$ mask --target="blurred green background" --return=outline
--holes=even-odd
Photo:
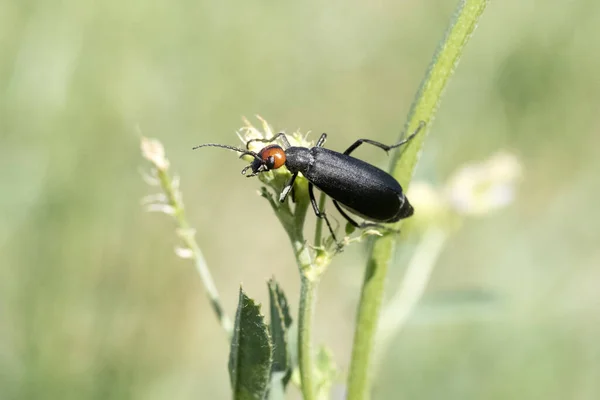
[[[285,288],[293,307],[297,308],[298,277],[287,240],[266,202],[256,195],[257,181],[240,177],[243,162],[220,150],[191,151],[191,146],[205,142],[239,143],[235,134],[243,116],[263,115],[276,130],[329,132],[328,148],[341,150],[361,136],[392,144],[397,138],[418,85],[453,12],[457,1],[289,2],[10,0],[0,2],[0,399],[229,399],[226,340],[213,315],[193,266],[174,255],[173,223],[167,216],[142,212],[139,198],[152,192],[140,178],[139,169],[148,167],[139,154],[139,132],[163,140],[174,171],[180,174],[188,212],[230,315],[234,310],[240,281],[251,296],[267,301],[266,280],[274,274]],[[444,318],[428,318],[418,309],[387,354],[375,385],[375,399],[600,399],[600,245],[598,199],[600,195],[600,78],[600,4],[594,1],[552,2],[508,0],[491,2],[445,95],[418,168],[417,177],[440,185],[462,163],[483,159],[501,148],[516,152],[524,165],[524,179],[514,206],[484,218],[468,221],[445,249],[423,301],[440,294],[473,289],[494,293],[498,303],[483,313],[462,313],[449,307]],[[353,246],[334,261],[320,288],[315,330],[315,340],[330,345],[342,370],[348,367],[354,316],[366,254],[364,246]],[[388,285],[395,288],[401,279],[406,253],[401,251]],[[388,161],[378,150],[361,149],[360,156],[384,167]]]

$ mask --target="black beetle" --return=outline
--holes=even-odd
[[[422,120],[418,128],[407,138],[391,146],[367,139],[359,139],[342,154],[322,147],[327,137],[324,132],[313,148],[291,146],[285,134],[281,132],[270,139],[251,139],[246,146],[255,141],[270,143],[280,138],[285,145],[286,149],[276,144],[267,145],[257,153],[249,150],[226,145],[209,143],[194,147],[194,149],[211,146],[233,150],[254,157],[253,162],[241,171],[245,176],[248,169],[253,171],[248,177],[255,176],[260,173],[279,168],[285,165],[292,175],[280,195],[279,202],[284,202],[292,187],[299,172],[310,182],[308,187],[311,204],[317,217],[324,218],[335,241],[335,235],[324,211],[319,210],[314,194],[314,186],[332,198],[333,204],[345,219],[354,226],[360,228],[378,224],[359,224],[346,213],[342,208],[369,221],[377,223],[392,223],[411,216],[415,211],[404,194],[401,185],[388,173],[364,161],[349,155],[362,144],[367,143],[383,149],[387,152],[408,142],[418,134],[425,124]]]

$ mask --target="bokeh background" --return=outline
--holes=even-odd
[[[139,169],[148,167],[139,154],[139,134],[163,140],[173,170],[180,174],[186,207],[229,314],[234,312],[239,284],[260,301],[267,300],[266,279],[276,275],[296,309],[299,281],[287,240],[266,202],[256,195],[257,182],[239,176],[244,164],[232,154],[214,149],[192,152],[191,146],[205,142],[236,143],[242,116],[263,115],[276,130],[329,132],[328,148],[341,150],[361,136],[392,144],[398,137],[413,96],[457,1],[287,2],[11,0],[0,2],[0,399],[229,399],[226,338],[215,320],[193,266],[174,255],[173,222],[164,215],[143,212],[139,198],[153,192],[140,178]],[[600,215],[598,204],[600,193],[600,78],[600,3],[594,1],[556,2],[509,0],[491,2],[445,95],[418,168],[417,177],[440,186],[455,169],[467,162],[484,159],[501,148],[516,153],[524,167],[517,201],[507,209],[466,223],[450,240],[437,265],[423,302],[439,306],[437,313],[420,306],[386,353],[375,387],[375,399],[600,399]],[[354,316],[366,254],[364,245],[353,246],[334,261],[320,288],[315,327],[316,342],[329,344],[342,371],[348,368]],[[472,312],[434,299],[467,291],[491,294],[492,301]],[[410,245],[402,246],[389,281],[390,290],[398,286]],[[378,150],[361,149],[361,156],[384,168],[389,160]]]

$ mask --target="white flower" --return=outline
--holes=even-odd
[[[248,119],[244,118],[243,119],[245,125],[241,128],[239,130],[237,134],[241,141],[246,145],[246,143],[254,139],[272,139],[276,134],[266,120],[257,114],[256,117],[262,124],[262,131],[255,127]],[[291,146],[307,147],[309,148],[314,146],[313,142],[306,139],[307,134],[303,135],[298,131],[291,134],[285,134]],[[269,143],[266,142],[257,141],[250,143],[249,150],[257,152]]]
[[[504,207],[513,202],[516,194],[516,184],[521,179],[522,167],[516,156],[509,153],[502,152],[494,155],[484,162],[468,164],[457,171],[448,181],[444,191],[446,199],[452,208],[459,213],[469,215],[480,215]]]
[[[157,140],[144,137],[142,137],[141,142],[141,152],[144,157],[155,165],[157,169],[163,171],[169,169],[169,162],[166,157],[163,145]]]

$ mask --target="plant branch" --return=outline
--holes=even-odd
[[[321,218],[317,218],[317,221],[315,231],[314,245],[315,247],[319,247],[322,245],[321,240],[322,242],[322,237],[323,219]],[[322,191],[319,200],[319,210],[324,211],[325,204],[326,198],[325,194]]]
[[[177,233],[186,245],[183,249],[177,249],[179,257],[192,259],[208,297],[213,310],[229,339],[232,337],[233,327],[232,323],[222,307],[219,294],[205,259],[195,238],[195,232],[191,227],[187,219],[178,180],[171,177],[168,172],[169,162],[166,158],[162,144],[156,140],[147,139],[143,137],[141,143],[142,155],[154,165],[153,176],[146,179],[149,183],[162,189],[163,193],[151,197],[153,201],[146,205],[149,211],[159,211],[172,216],[175,220],[178,228]]]
[[[389,235],[375,240],[367,266],[363,283],[357,314],[357,320],[348,383],[348,400],[367,399],[369,387],[369,371],[374,338],[377,326],[388,267],[395,247],[395,238]],[[435,54],[410,110],[404,131],[409,132],[417,128],[421,120],[427,124],[426,130],[429,130],[445,88],[487,4],[489,0],[461,0],[448,29]],[[406,188],[413,174],[425,137],[424,131],[406,145],[401,158],[397,151],[392,164],[391,173]]]
[[[312,280],[303,275],[301,277],[301,288],[298,323],[298,353],[299,367],[301,378],[301,387],[304,400],[315,400],[315,384],[314,371],[315,367],[312,343],[312,324],[318,284],[318,280]]]
[[[315,367],[312,343],[312,326],[317,288],[322,273],[330,260],[328,257],[314,257],[305,241],[303,233],[304,223],[309,204],[307,186],[307,182],[301,183],[299,179],[295,186],[296,196],[296,203],[293,212],[288,203],[281,204],[274,200],[272,196],[265,187],[262,193],[267,198],[287,233],[291,242],[301,279],[300,297],[298,315],[298,361],[301,380],[301,388],[304,400],[315,400],[315,377],[314,373]]]

